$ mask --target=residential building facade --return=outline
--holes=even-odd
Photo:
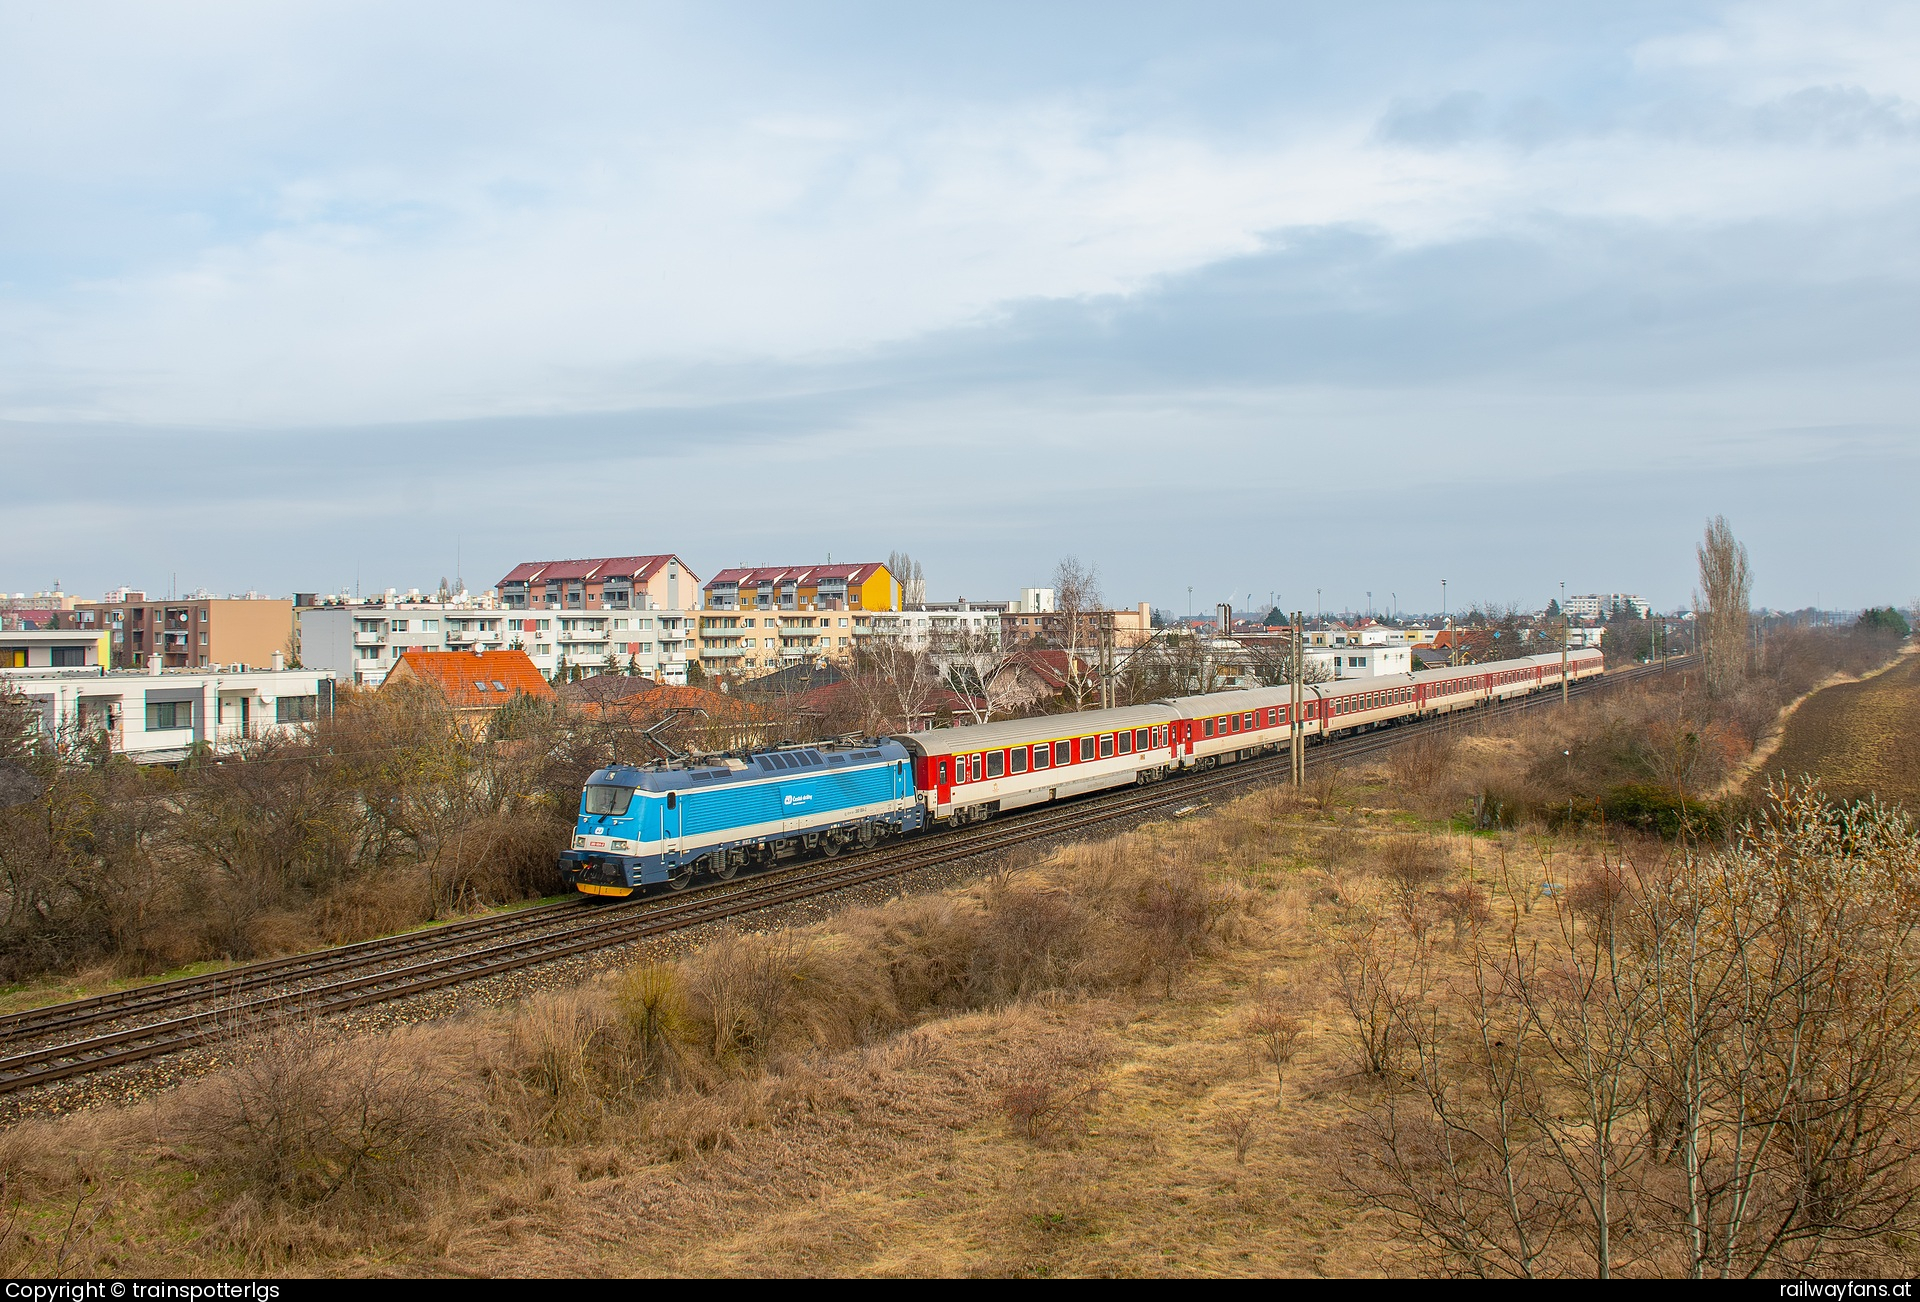
[[[1570,618],[1605,619],[1617,609],[1629,612],[1635,619],[1647,618],[1651,604],[1637,594],[1621,593],[1570,595],[1564,602],[1563,610]]]
[[[746,567],[721,570],[704,585],[704,607],[708,610],[741,611],[898,611],[902,604],[900,584],[883,563],[862,563],[793,567]]]
[[[292,600],[250,596],[219,598],[206,595],[150,601],[142,591],[122,590],[103,602],[79,602],[71,614],[80,628],[97,629],[109,638],[111,665],[118,669],[144,669],[152,655],[160,655],[163,669],[207,668],[228,665],[267,666],[275,653],[284,654],[290,647],[294,628]]]
[[[591,672],[625,669],[662,683],[685,683],[688,661],[694,657],[694,612],[666,609],[614,611],[597,605],[579,612],[490,608],[444,603],[375,603],[301,607],[298,650],[303,666],[326,669],[339,679],[377,687],[407,652],[523,651],[541,673],[550,679],[571,668]]]
[[[90,668],[34,668],[0,671],[10,686],[22,692],[37,709],[39,729],[66,750],[77,750],[103,739],[110,751],[141,763],[177,764],[201,746],[224,752],[252,738],[291,734],[317,719],[331,716],[335,699],[333,678],[324,672],[270,668],[242,670],[116,671],[98,666]]]
[[[603,610],[684,610],[698,603],[698,578],[675,554],[524,562],[497,583],[502,606],[511,610],[590,611]]]
[[[0,669],[59,668],[97,668],[111,663],[111,644],[106,634],[90,629],[16,629],[0,632]]]

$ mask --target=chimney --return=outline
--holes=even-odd
[[[149,675],[158,676],[162,673],[162,659],[159,653],[150,653],[147,660],[147,671]]]
[[[285,658],[282,651],[276,650],[271,653],[271,669],[275,672],[279,672],[285,670]]]

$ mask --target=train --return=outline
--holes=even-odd
[[[1290,686],[1232,690],[1166,699],[1145,705],[1048,715],[944,728],[852,743],[795,745],[642,765],[613,762],[585,781],[572,845],[560,858],[560,873],[578,893],[602,899],[628,897],[654,886],[682,890],[700,876],[726,881],[745,868],[872,847],[886,839],[982,821],[997,814],[1127,785],[1142,785],[1271,753],[1288,744],[1293,726]],[[1318,742],[1485,705],[1561,686],[1563,658],[1555,654],[1306,685],[1300,721],[1308,740]],[[1581,648],[1564,658],[1568,682],[1603,674],[1603,653]]]

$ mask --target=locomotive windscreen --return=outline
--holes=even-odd
[[[624,816],[628,809],[635,787],[604,784],[593,784],[585,787],[583,812],[589,815]]]

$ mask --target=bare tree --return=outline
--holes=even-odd
[[[897,550],[889,553],[887,560],[888,569],[901,586],[903,607],[912,608],[924,606],[926,599],[926,588],[923,570],[921,564],[904,551]]]
[[[1751,575],[1747,551],[1734,537],[1724,515],[1710,521],[1697,552],[1701,585],[1695,604],[1704,603],[1703,645],[1707,686],[1713,695],[1724,695],[1733,690],[1746,675],[1750,613]]]
[[[961,631],[947,638],[932,652],[946,682],[957,696],[956,709],[965,713],[973,724],[985,724],[997,715],[1024,703],[1026,684],[1018,668],[1020,651],[1002,646],[999,639],[986,634]]]
[[[1053,575],[1057,636],[1067,655],[1065,694],[1076,710],[1084,709],[1090,696],[1096,694],[1100,686],[1085,664],[1086,654],[1097,637],[1096,617],[1104,607],[1097,568],[1083,564],[1076,556],[1068,555],[1059,562]]]
[[[862,640],[853,656],[849,681],[862,707],[864,731],[878,733],[894,730],[910,731],[925,717],[940,680],[929,652],[898,636],[880,635]]]

